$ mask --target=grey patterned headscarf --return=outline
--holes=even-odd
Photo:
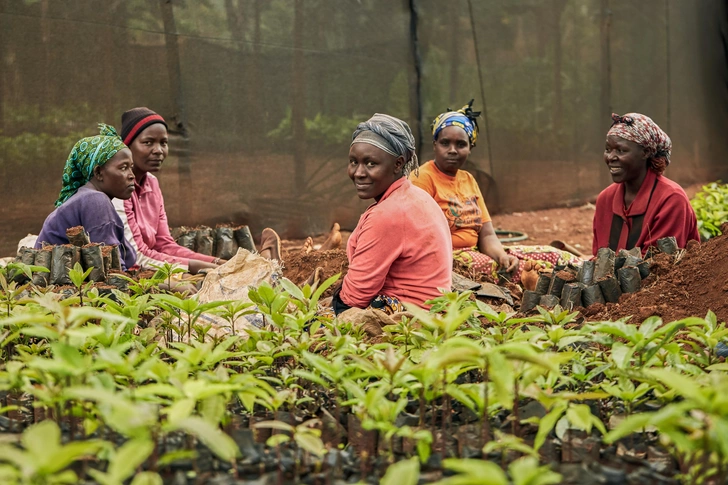
[[[368,120],[359,124],[353,134],[351,146],[355,143],[369,143],[396,157],[404,157],[405,163],[403,167],[404,176],[408,176],[410,172],[417,169],[419,163],[415,151],[415,140],[411,130],[407,123],[389,115],[376,113]]]

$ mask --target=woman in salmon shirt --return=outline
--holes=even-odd
[[[428,195],[414,186],[406,175],[417,168],[414,138],[408,125],[402,120],[383,114],[376,114],[367,121],[359,124],[353,135],[349,153],[348,175],[352,180],[360,199],[373,199],[374,203],[364,212],[348,241],[347,252],[349,267],[339,291],[335,293],[333,304],[336,315],[350,308],[375,308],[390,314],[401,310],[405,301],[427,308],[427,301],[440,295],[440,288],[450,292],[452,274],[452,246],[447,222],[437,203]]]

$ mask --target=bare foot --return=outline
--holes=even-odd
[[[302,254],[307,254],[313,251],[313,240],[311,237],[307,237],[305,241],[301,250]]]
[[[523,287],[527,290],[534,291],[539,277],[539,272],[543,269],[543,265],[537,261],[531,260],[527,260],[524,264],[521,274],[521,283]]]
[[[340,226],[338,223],[334,223],[331,231],[327,240],[321,245],[320,250],[327,250],[336,249],[341,246],[342,240],[342,236],[340,230]]]

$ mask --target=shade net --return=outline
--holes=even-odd
[[[346,172],[350,136],[357,123],[377,112],[392,114],[409,122],[417,138],[421,161],[432,158],[431,120],[446,108],[457,108],[475,97],[475,110],[482,110],[479,139],[467,168],[476,175],[491,211],[517,211],[588,202],[610,182],[601,154],[612,111],[649,114],[673,138],[674,150],[668,176],[684,184],[726,177],[728,111],[723,33],[726,16],[724,1],[631,0],[408,0],[115,0],[0,0],[0,164],[3,231],[0,237],[1,254],[11,254],[19,237],[39,231],[58,194],[63,164],[75,140],[95,133],[98,121],[119,127],[122,112],[136,106],[147,106],[166,118],[170,127],[170,154],[159,174],[171,226],[233,222],[250,224],[255,234],[268,225],[291,237],[323,232],[336,220],[351,230],[368,202],[358,200]]]

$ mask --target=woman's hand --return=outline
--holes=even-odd
[[[517,268],[519,263],[518,258],[507,253],[503,247],[495,232],[491,222],[488,222],[483,225],[479,234],[478,245],[478,249],[481,253],[485,254],[494,260],[498,265],[500,269],[505,268],[506,272],[511,272]]]
[[[188,263],[188,269],[191,274],[196,274],[200,271],[204,269],[213,269],[218,267],[218,265],[213,263],[205,262],[200,260],[190,259]]]
[[[515,256],[505,253],[496,260],[500,268],[505,268],[505,272],[506,271],[510,273],[514,271],[518,267],[519,263],[519,259]]]
[[[193,284],[181,282],[177,283],[173,282],[171,286],[166,283],[159,284],[159,288],[162,290],[171,291],[177,293],[185,293],[185,292],[189,295],[195,295],[198,291],[197,287]]]

